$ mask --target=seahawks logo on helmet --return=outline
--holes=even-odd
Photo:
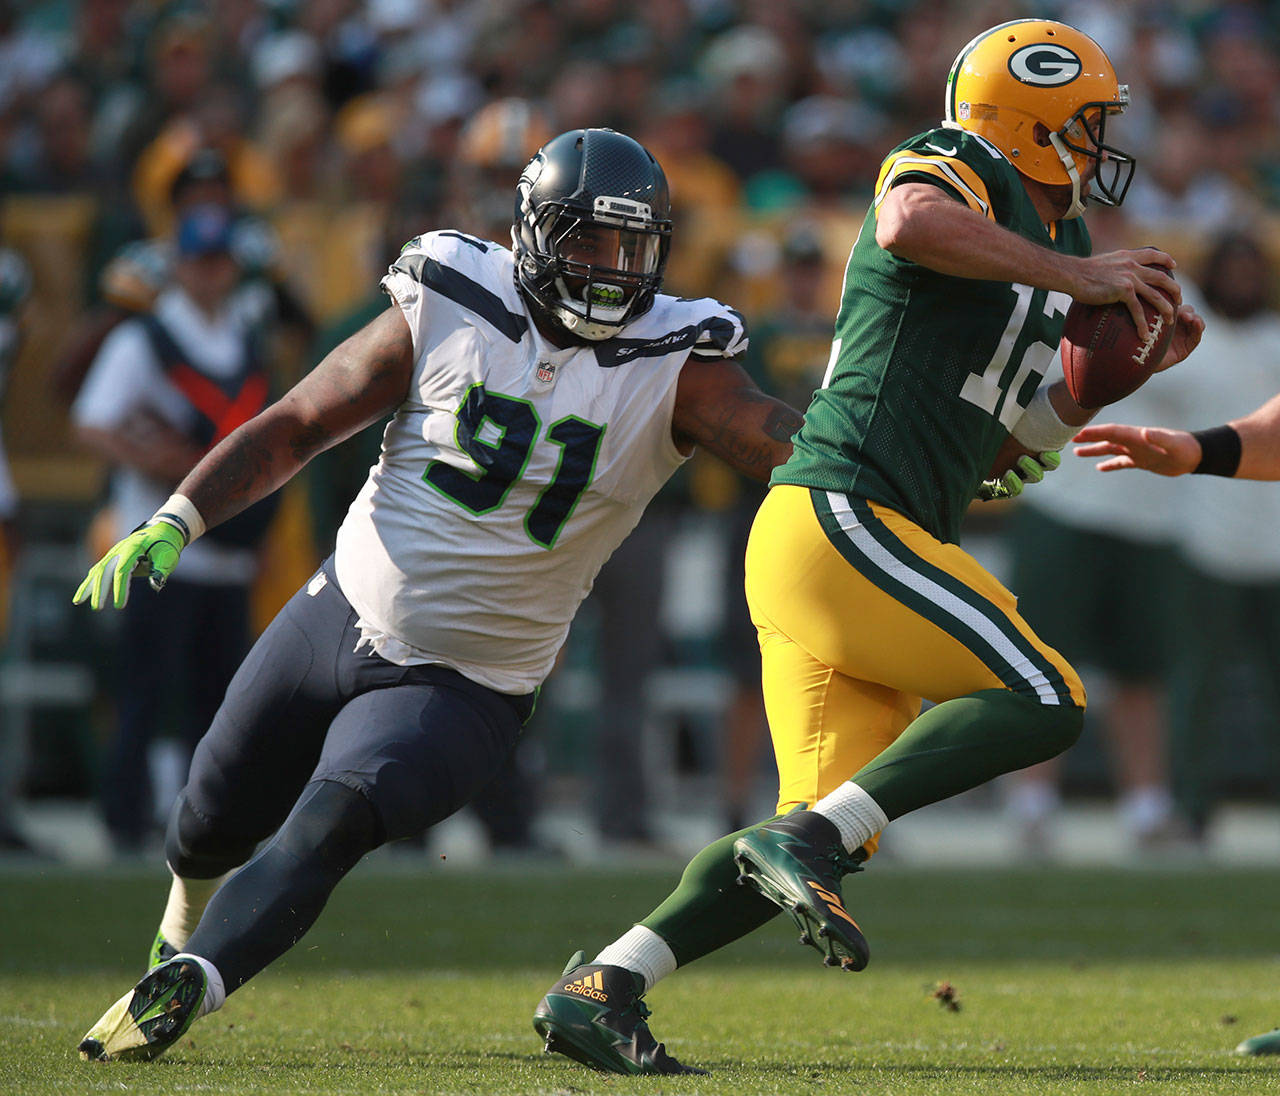
[[[1066,85],[1079,77],[1083,69],[1081,59],[1071,50],[1058,44],[1042,42],[1023,47],[1015,51],[1008,60],[1009,71],[1019,82],[1040,87],[1056,87]]]

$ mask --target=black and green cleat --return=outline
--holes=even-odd
[[[663,1044],[655,1042],[645,1020],[651,1013],[642,1000],[643,982],[641,976],[619,966],[587,964],[585,953],[579,950],[570,960],[560,980],[546,994],[534,1012],[533,1027],[545,1040],[545,1053],[560,1053],[596,1070],[625,1074],[702,1074],[706,1071],[686,1066],[667,1053]]]
[[[197,1016],[207,989],[207,978],[200,964],[189,958],[181,957],[164,962],[147,973],[132,990],[117,1001],[81,1040],[78,1049],[82,1059],[98,1061],[149,1060],[162,1054],[187,1031]]]
[[[734,843],[734,857],[741,873],[738,881],[747,883],[791,915],[801,930],[800,942],[814,947],[824,955],[824,963],[848,971],[862,971],[869,961],[869,944],[859,927],[843,905],[840,882],[842,876],[862,868],[844,849],[837,827],[828,819],[809,810],[797,810],[741,836]]]
[[[1280,1028],[1245,1039],[1235,1049],[1235,1054],[1243,1056],[1261,1056],[1280,1055]]]

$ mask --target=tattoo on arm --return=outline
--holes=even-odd
[[[740,473],[755,479],[767,480],[773,468],[785,461],[791,453],[790,439],[803,419],[795,410],[755,388],[742,388],[733,392],[731,398],[706,409],[712,414],[699,414],[691,437]]]
[[[274,455],[271,448],[252,433],[241,428],[230,435],[218,446],[218,461],[204,461],[189,475],[180,488],[191,500],[209,525],[222,521],[238,512],[263,494],[263,482],[273,482],[276,475]]]
[[[789,444],[792,437],[800,428],[803,422],[803,416],[789,406],[779,405],[771,410],[763,428],[765,433],[776,441]]]
[[[293,455],[301,464],[309,461],[312,457],[326,448],[333,436],[331,431],[319,423],[312,423],[301,427],[290,439],[290,447]]]
[[[190,472],[177,489],[196,505],[209,526],[223,521],[280,487],[315,455],[380,419],[405,399],[413,370],[413,345],[409,329],[397,307],[389,309],[330,353],[311,373],[301,379],[282,399],[228,435]]]

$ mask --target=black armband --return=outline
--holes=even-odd
[[[1202,454],[1200,462],[1193,470],[1193,474],[1203,474],[1227,477],[1234,477],[1239,466],[1242,453],[1242,444],[1240,436],[1236,430],[1228,424],[1192,433],[1201,446]]]

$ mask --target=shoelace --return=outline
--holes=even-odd
[[[833,873],[838,880],[845,875],[853,874],[864,870],[864,864],[844,849],[842,845],[838,843],[829,847],[825,852],[818,854],[818,858],[829,861],[834,869]]]

